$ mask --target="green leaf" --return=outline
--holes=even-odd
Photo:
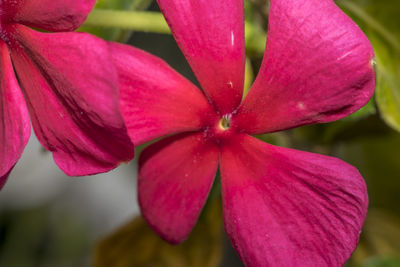
[[[356,250],[353,254],[350,260],[346,266],[363,267],[384,267],[399,266],[400,260],[400,218],[393,214],[383,210],[373,209],[369,209],[366,220],[362,231],[361,240]]]
[[[393,256],[400,257],[400,219],[396,216],[382,210],[372,209],[369,210],[363,231],[363,239],[368,243],[370,251],[374,253],[374,256],[385,257],[389,256]]]
[[[400,14],[400,2],[397,0],[342,0],[337,2],[343,7],[348,14],[354,18],[366,34],[374,47],[375,55],[377,84],[376,91],[376,100],[381,116],[387,124],[398,131],[400,131],[400,21],[397,16]]]
[[[95,7],[97,8],[118,9],[122,10],[131,9],[143,9],[147,7],[152,1],[153,0],[98,0]]]
[[[367,117],[376,113],[375,100],[373,96],[368,103],[366,105],[356,112],[345,118],[343,119],[353,121],[362,119]]]
[[[188,239],[180,245],[173,246],[164,241],[157,235],[153,231],[141,217],[136,218],[103,240],[97,245],[94,262],[94,267],[130,267],[153,266],[176,267],[219,267],[222,257],[223,235],[221,207],[220,198],[214,200],[208,205]]]
[[[373,136],[356,139],[344,143],[340,143],[336,149],[338,154],[334,155],[341,158],[347,162],[357,167],[367,183],[370,200],[370,207],[388,210],[400,215],[399,197],[400,187],[400,149],[400,135],[392,130],[391,133],[376,137]]]
[[[370,35],[371,42],[373,43],[375,50],[377,66],[377,81],[376,100],[382,116],[386,123],[398,131],[400,131],[400,52],[385,44],[380,38]]]
[[[400,265],[400,258],[392,257],[381,257],[377,258],[373,258],[365,262],[367,263],[363,264],[363,267],[399,267]]]

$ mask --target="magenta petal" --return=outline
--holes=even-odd
[[[341,11],[332,0],[310,0],[306,1],[290,0],[272,0],[269,18],[269,26],[267,46],[262,65],[256,80],[248,95],[240,108],[237,120],[238,124],[249,133],[254,134],[277,131],[311,123],[328,122],[342,118],[354,112],[367,103],[373,93],[375,82],[375,78],[372,65],[373,51],[369,41],[356,24]]]
[[[180,132],[197,130],[208,125],[209,117],[215,115],[215,113],[202,92],[186,79],[177,73],[162,60],[145,52],[130,46],[114,43],[110,43],[113,58],[119,74],[120,92],[120,104],[122,113],[126,122],[129,134],[135,145],[141,144],[159,137]]]
[[[357,170],[348,164],[336,158],[272,146],[247,135],[239,135],[232,139],[228,146],[224,147],[221,156],[222,193],[225,228],[234,246],[247,266],[342,266],[356,247],[367,210],[368,200],[365,182]]]
[[[31,130],[30,127],[29,116],[23,95],[18,85],[11,62],[8,50],[4,42],[0,41],[0,189],[2,188],[11,170],[20,157],[29,139]]]
[[[196,133],[194,134],[178,135],[164,139],[152,145],[144,150],[140,156],[139,165],[138,188],[139,202],[143,216],[152,227],[165,239],[174,244],[182,242],[189,234],[191,230],[194,226],[205,203],[215,177],[217,171],[219,151],[217,146],[213,143],[207,142],[203,137],[202,133]]]
[[[12,48],[12,59],[19,79],[26,96],[34,130],[39,140],[45,148],[53,152],[56,163],[67,175],[87,175],[107,171],[117,166],[120,162],[129,161],[133,156],[133,147],[126,130],[122,116],[119,111],[118,99],[117,76],[106,42],[91,35],[80,33],[39,33],[20,25],[17,30],[15,35],[20,45]]]
[[[96,0],[22,0],[2,0],[0,8],[6,11],[6,17],[8,14],[10,20],[27,25],[50,31],[71,31],[79,27],[84,21],[96,2]]]
[[[225,0],[211,1],[189,0],[157,0],[158,4],[166,19],[178,44],[186,57],[201,85],[210,100],[222,114],[229,113],[235,109],[241,101],[244,79],[244,64],[245,60],[244,45],[244,13],[243,0]]]

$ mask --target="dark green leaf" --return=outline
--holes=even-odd
[[[398,17],[400,13],[400,2],[396,0],[342,0],[337,2],[343,7],[346,12],[354,18],[366,34],[374,47],[375,55],[377,81],[376,94],[376,100],[380,113],[386,123],[398,131],[400,131],[400,21]]]
[[[195,228],[186,241],[177,246],[173,246],[164,241],[157,235],[152,230],[141,217],[136,218],[99,243],[96,249],[94,267],[129,267],[154,266],[177,267],[215,267],[219,266],[222,255],[222,220],[220,203],[220,199],[215,199],[213,202],[208,204],[206,210],[200,218]]]

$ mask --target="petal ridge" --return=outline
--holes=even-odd
[[[234,136],[228,146],[224,146],[221,153],[221,174],[225,228],[235,248],[247,266],[341,266],[350,256],[357,244],[368,206],[368,197],[365,183],[358,171],[352,166],[336,158],[269,145],[255,138],[243,134]]]
[[[244,11],[243,0],[225,0],[213,1],[191,0],[157,0],[161,10],[164,15],[179,46],[188,61],[200,84],[210,101],[222,115],[229,113],[236,109],[240,102],[242,97],[244,82],[245,53],[244,48]]]
[[[78,28],[84,21],[94,6],[96,0],[67,0],[69,1],[61,0],[3,0],[2,7],[6,9],[9,14],[11,20],[15,22],[45,30],[57,32],[58,31],[72,31]]]
[[[31,131],[28,111],[25,102],[24,97],[19,87],[15,76],[7,46],[3,41],[0,41],[0,143],[0,189],[3,187],[9,174],[21,156],[30,136]]]
[[[109,43],[112,53],[113,59],[118,71],[120,90],[120,107],[128,129],[129,134],[134,143],[138,145],[154,139],[168,135],[184,132],[196,131],[207,126],[216,114],[204,95],[198,88],[185,78],[172,69],[166,62],[146,52],[128,45],[124,45],[115,43]]]
[[[373,94],[375,83],[375,74],[372,66],[373,50],[367,38],[357,25],[339,9],[332,0],[312,0],[304,2],[297,0],[272,0],[269,21],[269,31],[265,54],[260,71],[249,93],[239,109],[237,119],[246,132],[252,134],[257,134],[288,129],[308,124],[330,122],[344,117],[356,111],[366,104]]]
[[[95,174],[113,169],[122,162],[129,161],[133,156],[133,146],[127,133],[122,116],[119,111],[118,98],[117,77],[114,67],[108,63],[112,60],[106,42],[96,37],[82,33],[39,33],[21,25],[16,27],[15,38],[19,45],[12,47],[11,52],[13,62],[27,100],[29,110],[36,135],[43,146],[48,150],[52,151],[55,162],[66,174],[73,176]]]
[[[139,204],[141,208],[142,214],[151,227],[164,239],[173,244],[177,244],[183,242],[189,234],[194,226],[206,201],[214,180],[218,165],[219,150],[215,143],[209,142],[203,138],[202,132],[201,133],[181,134],[166,138],[158,142],[151,145],[143,151],[139,159],[138,192]]]

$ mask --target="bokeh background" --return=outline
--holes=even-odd
[[[217,182],[195,229],[189,239],[179,246],[170,246],[155,235],[141,219],[136,198],[136,161],[123,165],[110,173],[87,177],[73,178],[65,176],[55,165],[50,154],[42,149],[33,133],[23,155],[0,194],[0,267],[82,266],[109,267],[152,266],[216,266],[243,266],[224,233],[221,215],[220,199]],[[400,267],[400,0],[341,0],[336,3],[357,22],[373,44],[376,56],[377,87],[375,96],[366,107],[347,118],[333,123],[303,127],[281,133],[259,136],[263,140],[275,144],[339,157],[357,167],[367,182],[370,200],[370,207],[359,245],[346,266],[385,267]],[[164,59],[179,72],[197,84],[194,76],[171,35],[146,32],[90,27],[90,23],[81,29],[98,35],[106,39],[128,43],[152,53]],[[246,20],[256,31],[247,36],[247,79],[250,83],[256,74],[262,59],[262,48],[268,24],[268,0],[246,0]],[[155,2],[151,0],[99,0],[95,8],[103,9],[159,11]],[[136,152],[138,156],[143,147],[139,147]]]

